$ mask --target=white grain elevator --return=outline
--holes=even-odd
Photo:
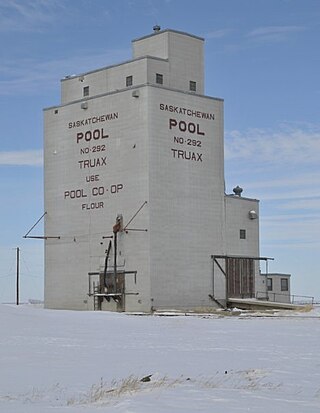
[[[45,307],[50,308],[73,309],[98,309],[147,312],[164,309],[205,309],[225,302],[228,291],[226,276],[227,256],[248,257],[249,270],[243,275],[242,286],[249,294],[255,291],[257,264],[250,258],[259,256],[259,236],[258,201],[241,197],[241,192],[226,196],[224,186],[223,99],[204,96],[204,38],[173,30],[157,30],[153,34],[132,41],[133,57],[130,61],[61,79],[61,105],[44,109],[45,138]]]

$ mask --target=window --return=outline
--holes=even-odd
[[[286,278],[281,278],[281,291],[288,291],[289,287],[288,289],[288,279]]]
[[[246,230],[244,229],[240,229],[240,239],[246,239]]]
[[[192,91],[196,91],[196,82],[194,81],[190,81],[189,84],[189,90]]]
[[[267,278],[267,291],[272,291],[273,289],[273,282],[272,278]]]
[[[127,88],[128,86],[132,86],[133,84],[133,76],[127,76],[126,79],[126,84]]]
[[[159,84],[163,84],[163,75],[158,73],[156,73],[156,83]]]
[[[83,96],[86,97],[84,96],[89,96],[89,86],[85,86],[83,89]]]

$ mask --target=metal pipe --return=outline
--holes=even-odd
[[[212,260],[213,264],[212,277],[212,283],[213,281],[212,288],[212,295],[214,299],[215,297],[215,270],[214,272],[215,263],[214,259]]]
[[[27,238],[29,234],[41,220],[47,213],[48,212],[44,212],[43,214],[37,221],[24,236],[24,238]]]
[[[115,293],[116,291],[116,284],[117,266],[117,232],[114,232],[114,265],[113,282],[113,289]]]
[[[109,256],[111,248],[111,241],[110,239],[107,251],[105,260],[104,273],[104,281],[103,283],[106,288],[107,286],[106,281],[107,269]]]
[[[125,231],[128,226],[134,219],[142,209],[147,203],[147,201],[145,201],[138,210],[129,221],[124,227],[123,229],[124,229]]]

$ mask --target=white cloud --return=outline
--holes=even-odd
[[[268,224],[269,222],[276,223],[276,222],[280,223],[286,221],[291,222],[296,220],[297,219],[301,221],[310,221],[319,220],[320,215],[318,214],[320,213],[311,213],[305,216],[300,213],[290,214],[280,213],[276,213],[276,215],[264,215],[261,217],[261,221]]]
[[[307,250],[311,251],[319,248],[320,242],[316,240],[314,241],[308,242],[304,240],[296,240],[296,241],[272,239],[268,241],[263,240],[261,243],[261,246],[263,249],[268,248],[272,248],[276,255],[278,254],[280,250],[292,253],[295,251],[301,255],[303,253]]]
[[[282,201],[291,200],[295,200],[296,203],[299,199],[300,205],[307,203],[313,201],[315,199],[310,191],[310,188],[295,188],[289,192],[285,187],[279,192],[269,191],[271,192],[267,193],[264,191],[262,191],[257,195],[265,201],[279,201],[284,200]]]
[[[292,210],[302,210],[306,211],[311,210],[315,210],[320,211],[320,197],[317,197],[313,198],[307,198],[297,199],[297,197],[294,201],[290,201],[282,204],[277,208],[282,209],[283,209],[287,211]],[[317,215],[317,218],[320,222],[320,215]],[[308,213],[308,217],[312,217],[313,215]]]
[[[0,152],[0,165],[17,166],[43,166],[43,150],[27,150],[25,151],[18,151],[4,152]]]
[[[252,38],[259,41],[282,41],[287,39],[292,33],[298,33],[306,29],[302,26],[267,26],[265,27],[260,27],[253,30],[248,33],[246,37]]]
[[[116,61],[126,59],[129,54],[129,49],[121,49],[117,50],[112,50],[102,53],[91,54],[86,51],[80,52],[75,56],[71,56],[49,61],[40,61],[33,59],[22,59],[1,61],[0,74],[2,79],[0,82],[0,95],[7,95],[43,93],[43,91],[53,88],[57,89],[60,79],[67,75],[75,73],[78,74],[95,69],[97,67],[103,67],[112,64]]]
[[[320,127],[316,126],[308,126],[304,127],[289,124],[280,126],[278,130],[258,129],[249,129],[244,132],[234,130],[226,133],[226,139],[225,150],[226,160],[239,159],[250,159],[250,162],[266,162],[271,164],[291,162],[295,162],[301,164],[308,164],[320,161]]]
[[[217,30],[206,33],[204,36],[207,39],[215,39],[224,37],[229,34],[231,30],[229,29],[219,29],[221,30]]]
[[[251,182],[246,185],[246,188],[255,189],[260,189],[262,186],[264,190],[272,189],[273,191],[278,188],[288,188],[301,186],[303,188],[308,188],[309,194],[311,194],[310,187],[320,186],[320,171],[312,172],[301,172],[300,170],[299,175],[297,175],[284,178],[279,177],[275,180],[276,179],[268,179],[260,180],[257,182]]]
[[[38,31],[40,27],[55,19],[57,12],[64,9],[64,0],[0,0],[0,31]]]
[[[299,244],[305,242],[309,243],[320,244],[320,241],[318,236],[320,228],[319,220],[307,220],[301,219],[296,221],[284,220],[280,222],[276,220],[269,219],[266,223],[261,219],[262,235],[263,233],[262,239],[266,242],[273,240],[276,242],[285,241],[291,243],[298,242]]]

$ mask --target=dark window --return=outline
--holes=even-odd
[[[240,229],[240,239],[246,239],[246,230],[244,229]]]
[[[196,82],[194,81],[190,81],[189,86],[190,91],[196,91]]]
[[[126,84],[127,88],[128,86],[132,86],[133,84],[133,76],[127,76],[126,79]]]
[[[159,84],[163,84],[163,75],[158,73],[156,73],[156,83]]]
[[[272,291],[273,289],[273,282],[272,278],[267,278],[267,291]]]
[[[84,96],[89,96],[89,86],[85,86],[83,89],[83,96],[86,97]]]
[[[281,291],[288,291],[288,279],[286,278],[281,278]]]

